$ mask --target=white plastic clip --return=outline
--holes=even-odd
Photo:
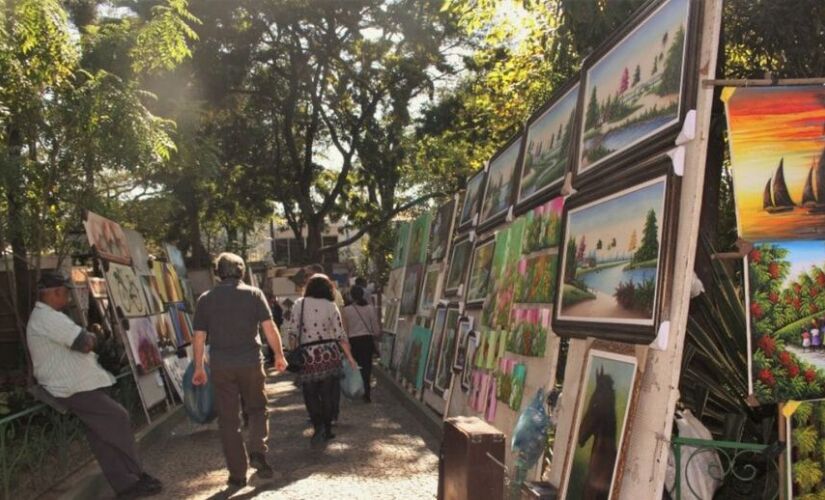
[[[468,234],[468,240],[471,244],[472,243],[475,241],[476,237],[476,232],[473,228]]]
[[[565,197],[575,194],[578,191],[573,188],[572,181],[572,172],[566,173],[560,194]]]
[[[686,150],[684,146],[679,146],[667,152],[667,154],[672,160],[674,174],[680,177],[683,176],[684,172],[685,156]]]
[[[660,324],[656,339],[649,346],[653,349],[661,351],[665,351],[667,348],[669,337],[670,321],[664,321]]]
[[[700,295],[705,292],[705,288],[702,282],[696,273],[694,271],[691,285],[690,296],[692,298],[698,297]]]
[[[514,220],[513,207],[512,205],[511,205],[508,210],[508,212],[505,219],[506,222],[511,222]]]
[[[696,134],[696,109],[691,109],[686,114],[682,128],[675,141],[675,145],[679,146],[687,143],[693,140]]]
[[[463,297],[464,293],[464,284],[460,284],[457,291],[457,295]]]

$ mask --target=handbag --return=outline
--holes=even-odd
[[[372,328],[372,326],[365,321],[363,317],[358,310],[358,306],[353,304],[353,308],[364,326],[370,334],[373,342],[373,356],[380,357],[380,339],[383,332],[379,333],[379,335],[376,335]]]
[[[298,373],[303,369],[304,363],[304,350],[302,342],[303,325],[305,304],[302,300],[301,307],[301,313],[298,325],[298,344],[296,348],[288,352],[285,357],[287,362],[287,370],[292,373]]]

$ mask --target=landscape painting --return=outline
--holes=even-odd
[[[619,455],[622,445],[628,413],[632,398],[636,374],[637,358],[593,350],[589,353],[580,393],[573,433],[573,453],[569,453],[570,458],[561,498],[572,500],[587,498],[611,498]]]
[[[145,374],[158,368],[162,365],[162,361],[161,354],[158,347],[158,339],[153,322],[149,317],[129,318],[129,328],[127,335],[132,356],[140,374]]]
[[[425,263],[427,258],[428,242],[432,217],[432,213],[426,212],[413,221],[411,226],[410,233],[407,258],[406,264],[409,265]]]
[[[557,299],[558,319],[581,321],[652,325],[657,301],[659,272],[662,252],[662,234],[667,178],[662,176],[589,203],[569,210],[566,221],[566,241],[562,256],[562,292]]]
[[[432,337],[432,331],[423,327],[417,325],[413,327],[408,347],[405,353],[405,357],[401,371],[403,377],[415,386],[416,390],[422,390],[424,382],[424,377],[427,360],[429,354]]]
[[[452,249],[452,255],[450,260],[450,264],[446,282],[444,288],[446,294],[455,294],[463,283],[471,254],[472,248],[472,244],[467,237],[454,245]]]
[[[488,179],[479,218],[479,225],[505,214],[510,206],[514,186],[516,166],[520,150],[522,138],[518,138],[509,145],[506,149],[491,160],[488,170]]]
[[[825,87],[819,86],[771,87],[726,89],[723,96],[726,100],[732,175],[740,236],[748,241],[825,239]]]
[[[822,465],[825,461],[825,400],[820,399],[801,402],[787,422],[787,453],[789,476],[790,488],[784,498],[805,499],[816,499],[825,497],[825,475],[822,470]]]
[[[396,228],[396,241],[393,253],[393,259],[391,267],[393,269],[404,267],[407,260],[409,238],[411,230],[411,224],[406,221],[399,223]]]
[[[421,284],[425,268],[423,264],[416,264],[407,267],[404,280],[403,293],[401,300],[400,311],[400,315],[410,315],[415,314],[418,303],[418,298]]]
[[[99,257],[107,261],[128,265],[131,261],[131,255],[129,251],[128,241],[120,225],[113,221],[87,210],[84,222],[85,231],[90,244]]]
[[[437,307],[432,330],[432,341],[425,374],[425,383],[432,384],[435,379],[439,356],[441,349],[442,336],[447,314],[447,307]]]
[[[455,211],[456,201],[454,199],[444,204],[435,212],[430,228],[428,259],[431,262],[443,261],[447,256],[447,253],[453,228],[453,223],[455,216]]]
[[[479,201],[482,193],[482,189],[486,173],[482,170],[477,173],[468,181],[465,193],[461,214],[459,221],[459,227],[463,228],[472,223],[474,218],[477,214]]]
[[[496,244],[496,239],[490,238],[489,240],[476,246],[473,252],[472,264],[470,270],[470,276],[468,282],[468,290],[465,297],[467,303],[479,303],[483,302],[488,292],[491,282],[491,277],[494,252]]]
[[[560,184],[564,177],[566,168],[570,158],[575,132],[575,121],[578,97],[578,84],[576,84],[527,125],[526,146],[521,169],[521,177],[518,200],[520,202],[530,199],[552,187]]]
[[[506,340],[506,351],[524,356],[537,357],[544,357],[548,340],[551,334],[551,324],[552,310],[548,308],[530,308],[526,309],[513,309],[511,327]]]
[[[382,328],[384,332],[396,333],[396,330],[399,313],[400,303],[400,299],[387,299],[385,305],[384,313],[382,317]]]
[[[428,268],[424,278],[424,283],[422,287],[421,297],[419,307],[419,312],[427,311],[431,310],[434,305],[438,295],[438,291],[441,275],[441,265],[435,265]]]
[[[761,404],[825,397],[825,301],[825,241],[796,240],[792,241],[764,242],[756,245],[748,257],[748,311],[751,351],[751,378],[752,392]]]
[[[129,317],[146,316],[149,312],[145,299],[142,283],[131,267],[111,262],[108,265],[108,269],[105,274],[111,298],[114,302],[114,306],[120,308],[124,317]]]
[[[604,55],[586,70],[586,82],[578,172],[582,173],[604,163],[609,158],[677,123],[680,117],[680,104],[683,85],[690,0],[667,0]]]
[[[515,292],[516,302],[521,303],[535,303],[552,304],[555,299],[558,255],[554,254],[546,254],[530,257],[524,257],[519,261]]]
[[[436,393],[443,396],[446,391],[450,389],[452,377],[452,368],[457,344],[458,330],[460,316],[458,308],[448,308],[444,329],[442,344],[441,345],[436,376],[433,386]]]

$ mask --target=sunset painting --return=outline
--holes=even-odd
[[[804,87],[775,87],[726,89],[722,97],[726,102],[733,181],[740,237],[750,241],[814,239],[825,239],[825,89],[821,86]]]

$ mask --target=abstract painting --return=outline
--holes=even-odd
[[[440,351],[436,376],[433,386],[435,392],[443,396],[446,391],[450,389],[452,378],[452,368],[457,344],[458,330],[460,316],[458,308],[448,308],[445,323]]]
[[[588,356],[578,402],[573,433],[572,452],[568,454],[567,474],[563,481],[561,498],[573,500],[584,498],[611,498],[616,470],[625,432],[627,418],[633,394],[637,363],[636,358],[602,351],[591,350]]]
[[[411,315],[416,313],[420,288],[422,281],[425,268],[423,264],[415,264],[407,267],[404,280],[403,292],[401,301],[400,310],[400,315]]]
[[[128,265],[131,261],[131,255],[129,251],[128,241],[120,225],[113,221],[92,212],[86,211],[86,217],[84,221],[85,230],[90,244],[99,257],[107,261]]]
[[[442,274],[440,263],[429,267],[426,272],[423,283],[419,308],[419,312],[424,312],[432,309],[438,296],[439,288]]]
[[[733,183],[740,236],[748,241],[779,240],[825,239],[825,86],[773,87],[725,89],[723,98],[726,102]]]
[[[452,247],[452,255],[450,261],[449,269],[446,282],[444,286],[444,290],[445,294],[450,295],[455,294],[464,282],[464,278],[471,254],[472,248],[472,243],[467,237],[459,241]]]
[[[789,478],[789,488],[785,498],[804,499],[811,499],[822,498],[825,494],[825,475],[822,471],[822,465],[825,461],[825,399],[814,400],[801,402],[787,421],[787,471],[791,471]]]
[[[436,310],[432,331],[433,336],[425,374],[425,382],[431,385],[435,378],[438,365],[438,360],[441,349],[442,336],[448,310],[444,307],[438,307]]]
[[[129,318],[129,329],[127,333],[129,344],[133,359],[138,369],[139,373],[145,374],[161,366],[162,362],[161,354],[158,347],[158,337],[152,320],[148,317]]]
[[[491,282],[491,278],[493,259],[496,242],[492,237],[488,240],[480,243],[474,248],[467,290],[465,297],[468,304],[483,302],[487,295]]]
[[[142,283],[131,267],[110,262],[105,273],[107,283],[111,299],[116,307],[122,311],[123,316],[128,317],[144,316],[148,314],[149,310],[145,300],[145,296]]]
[[[459,229],[463,229],[473,224],[476,214],[477,216],[479,201],[482,194],[482,189],[485,178],[485,172],[482,170],[477,173],[468,181],[461,213],[459,221]]]
[[[579,154],[578,173],[585,172],[679,122],[686,56],[689,8],[690,0],[667,0],[586,70],[586,82]]]
[[[428,257],[428,262],[436,262],[444,260],[447,256],[447,251],[449,247],[450,237],[453,232],[453,224],[455,217],[456,200],[454,199],[444,204],[436,211],[431,224],[430,229]]]
[[[393,260],[391,266],[392,269],[403,268],[406,263],[409,250],[408,246],[411,228],[411,224],[406,221],[402,221],[396,227],[396,241],[393,253]]]
[[[522,138],[518,137],[508,145],[490,161],[488,169],[487,182],[479,217],[479,225],[483,225],[488,222],[505,215],[511,204],[517,163],[521,146]]]
[[[535,197],[560,184],[564,177],[566,168],[570,160],[575,137],[575,122],[578,98],[578,82],[552,101],[527,123],[526,145],[521,167],[521,178],[518,199],[519,203]]]
[[[416,325],[412,330],[410,339],[401,371],[404,378],[409,382],[413,384],[418,391],[423,389],[425,371],[431,344],[432,336],[432,332],[424,327]]]
[[[432,213],[426,212],[414,220],[411,225],[406,265],[423,264],[426,262],[430,230],[430,226],[432,219]]]
[[[552,308],[531,308],[527,309],[513,309],[512,314],[511,329],[508,333],[505,349],[509,352],[525,356],[538,357],[544,357],[548,341],[551,335],[551,328]]]

